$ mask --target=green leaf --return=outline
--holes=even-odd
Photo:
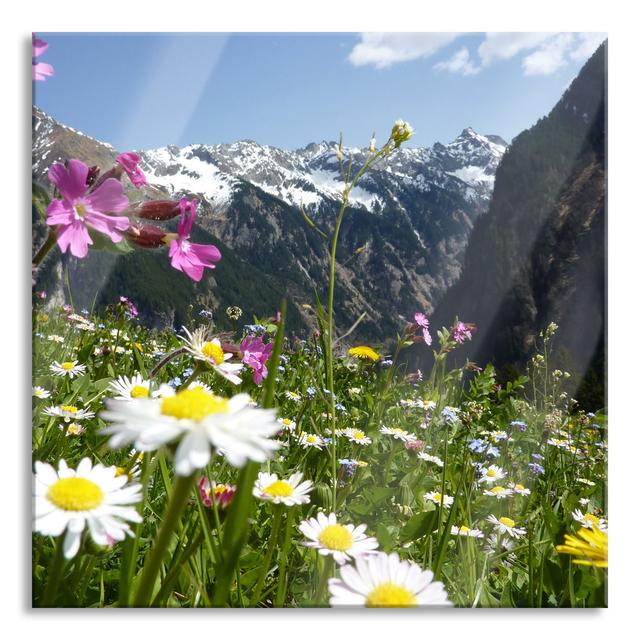
[[[416,540],[432,532],[437,526],[437,511],[433,510],[428,512],[424,512],[412,516],[400,532],[400,542],[403,543]]]

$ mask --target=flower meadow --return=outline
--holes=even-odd
[[[371,138],[368,159],[356,174],[340,143],[336,150],[345,184],[332,238],[327,237],[328,300],[315,299],[316,327],[305,337],[287,332],[286,299],[270,318],[256,318],[240,301],[225,310],[193,308],[187,326],[152,330],[140,323],[135,301],[122,296],[102,310],[77,309],[36,290],[33,296],[33,489],[32,597],[34,607],[606,607],[608,526],[606,505],[607,419],[603,412],[586,414],[563,390],[569,374],[550,367],[556,325],[552,323],[538,336],[539,350],[525,375],[500,387],[492,365],[449,368],[446,359],[460,344],[474,339],[475,325],[453,317],[449,327],[434,328],[420,308],[397,336],[386,336],[381,344],[350,343],[351,328],[338,335],[333,318],[336,247],[351,191],[370,167],[386,158],[412,136],[411,126],[398,120],[382,148]],[[52,164],[49,174],[51,197],[42,216],[50,232],[33,258],[34,272],[52,250],[82,259],[93,250],[166,251],[171,266],[196,281],[225,258],[215,246],[194,244],[189,237],[200,203],[187,195],[175,200],[144,199],[146,180],[134,152],[119,154],[113,167],[90,167],[79,157]],[[434,355],[431,370],[408,370],[403,354],[409,348]],[[236,332],[222,332],[215,321],[224,313],[235,322]],[[54,72],[34,61],[34,80]],[[34,58],[45,52],[47,44],[34,38]],[[178,218],[177,232],[170,232],[160,223]],[[132,202],[130,192],[144,194]]]

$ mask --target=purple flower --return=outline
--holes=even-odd
[[[414,316],[415,320],[418,326],[422,327],[423,333],[424,342],[428,345],[432,345],[432,339],[428,330],[429,328],[429,322],[424,313],[420,312],[416,312]]]
[[[170,241],[169,252],[172,267],[185,273],[197,283],[201,280],[205,267],[215,268],[215,263],[221,259],[221,253],[214,245],[195,244],[190,241],[190,232],[196,217],[196,212],[198,201],[194,198],[191,202],[185,197],[180,200],[181,218],[178,228],[178,237]]]
[[[515,420],[510,423],[512,427],[516,427],[519,431],[524,432],[527,428],[527,424],[523,421]]]
[[[133,152],[126,152],[117,156],[116,160],[121,166],[127,174],[135,187],[138,188],[148,183],[145,175],[139,167],[138,164],[142,158],[137,153]]]
[[[125,296],[120,296],[120,301],[126,308],[125,312],[132,318],[138,316],[139,314],[138,310],[135,304]]]
[[[127,208],[129,203],[118,180],[109,178],[91,193],[87,193],[87,178],[89,171],[88,166],[79,160],[70,159],[67,167],[60,163],[56,163],[49,168],[48,175],[49,179],[57,188],[63,199],[53,199],[47,209],[47,225],[58,227],[57,240],[60,250],[64,253],[70,248],[72,254],[80,259],[88,254],[88,248],[93,242],[89,234],[88,227],[105,235],[115,242],[121,241],[130,224],[129,218],[121,216],[110,216],[106,212],[120,212]]]
[[[38,39],[34,33],[32,36],[32,79],[35,80],[44,81],[46,77],[54,75],[54,69],[50,64],[36,61],[35,58],[43,54],[48,48],[48,44],[42,40]]]
[[[270,359],[273,347],[273,343],[264,344],[262,338],[252,337],[246,337],[242,342],[240,346],[240,351],[243,363],[254,369],[253,378],[255,384],[259,385],[268,374],[266,362]]]
[[[457,321],[453,327],[451,333],[454,341],[460,344],[467,340],[471,340],[472,336],[472,331],[474,331],[475,327],[469,324],[465,324],[465,323],[461,321]]]
[[[545,470],[543,466],[537,463],[529,463],[528,466],[535,475],[541,475],[545,473]]]

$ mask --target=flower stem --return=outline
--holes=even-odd
[[[325,555],[322,559],[323,568],[316,595],[316,599],[315,606],[320,607],[323,603],[328,582],[331,575],[333,567],[332,563],[333,561],[331,557]]]
[[[62,576],[65,559],[63,553],[63,535],[58,537],[55,554],[48,572],[49,576],[43,597],[39,604],[40,607],[51,607],[54,603],[60,581]]]
[[[56,243],[57,237],[56,231],[54,229],[50,229],[46,239],[40,248],[35,255],[32,260],[32,265],[39,266],[43,260]]]
[[[135,607],[142,607],[147,606],[151,600],[157,576],[159,572],[173,533],[177,525],[190,493],[195,475],[186,476],[177,476],[171,497],[165,513],[161,527],[157,534],[153,545],[146,559],[143,571],[133,602]]]
[[[283,509],[283,505],[274,505],[272,529],[266,554],[262,562],[261,570],[255,586],[253,596],[250,602],[250,607],[255,607],[259,601],[266,576],[270,568],[271,560],[277,542],[282,513]]]
[[[295,507],[293,507],[287,512],[284,539],[280,552],[278,571],[279,572],[277,593],[275,603],[275,607],[283,607],[286,585],[286,569],[288,557],[288,549],[291,537],[291,531]]]

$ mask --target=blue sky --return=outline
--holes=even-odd
[[[58,120],[123,150],[155,148],[169,144],[216,143],[247,139],[284,148],[298,148],[312,141],[335,140],[342,129],[347,145],[365,146],[373,130],[382,141],[397,118],[407,119],[416,131],[412,146],[430,146],[436,141],[449,142],[466,126],[510,139],[548,113],[605,35],[581,33],[357,34],[86,34],[39,33],[50,47],[40,59],[55,66],[55,76],[35,84],[35,103]]]

